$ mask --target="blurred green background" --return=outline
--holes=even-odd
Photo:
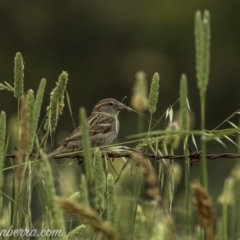
[[[199,129],[200,125],[199,96],[196,84],[195,70],[194,17],[196,11],[209,9],[211,16],[212,39],[211,44],[211,70],[209,87],[207,93],[206,128],[213,129],[239,107],[240,73],[239,69],[240,57],[240,29],[240,2],[233,1],[111,1],[0,1],[0,61],[1,77],[0,82],[13,82],[13,60],[16,52],[21,52],[25,62],[25,91],[31,88],[36,92],[41,78],[46,77],[47,85],[42,111],[42,120],[49,101],[49,95],[63,69],[69,73],[68,92],[70,96],[76,125],[78,122],[78,113],[79,107],[84,106],[89,114],[97,102],[103,98],[112,97],[122,100],[126,96],[125,104],[129,105],[136,72],[142,70],[146,72],[149,84],[154,73],[158,71],[161,77],[158,110],[154,118],[158,119],[166,109],[178,99],[180,74],[184,72],[188,75],[190,105],[195,117],[195,128]],[[216,160],[209,163],[210,171],[210,188],[213,192],[220,193],[225,176],[229,173],[234,160]],[[123,112],[119,115],[121,124],[119,142],[126,141],[126,136],[135,133],[137,129],[136,124],[137,115],[130,112]],[[0,109],[6,111],[8,117],[17,112],[17,102],[10,92],[1,91]],[[66,130],[70,132],[74,129],[68,109],[65,108],[63,115],[60,119],[57,131]],[[207,149],[209,153],[230,151],[237,152],[236,147],[228,143],[227,151],[218,143]],[[193,172],[198,172],[199,163],[191,168]],[[238,125],[238,120],[236,116],[233,121]],[[161,128],[165,126],[163,119]]]

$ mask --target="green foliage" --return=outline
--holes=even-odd
[[[32,128],[33,123],[33,119],[34,105],[35,97],[34,99],[34,94],[33,90],[29,90],[27,96],[27,104],[28,116],[30,129],[29,130],[30,140],[28,144],[28,153],[30,153],[31,152],[33,143],[36,130],[34,132]]]
[[[5,90],[9,91],[14,92],[14,88],[8,83],[5,81],[5,85],[0,83],[0,90]]]
[[[83,224],[79,226],[74,229],[70,232],[68,233],[67,238],[69,240],[74,240],[79,237],[83,235],[83,234],[86,230],[86,225]]]
[[[155,73],[152,80],[149,96],[149,107],[148,105],[149,111],[152,115],[156,110],[158,100],[159,86],[159,80],[160,78],[158,73]]]
[[[150,133],[152,121],[152,115],[156,110],[158,100],[159,84],[159,74],[157,73],[155,73],[152,80],[149,96],[149,101],[148,108],[151,115],[150,117],[149,128],[148,134]]]
[[[106,187],[106,180],[105,173],[103,169],[103,163],[101,153],[99,149],[97,147],[94,152],[95,159],[94,164],[94,178],[95,192],[95,196],[96,208],[101,212],[104,207],[104,201],[105,203],[104,194]]]
[[[59,77],[58,82],[57,80],[56,86],[51,93],[50,98],[50,104],[47,109],[47,117],[45,122],[44,129],[51,132],[55,131],[58,121],[60,115],[62,114],[64,105],[64,96],[66,88],[66,86],[68,82],[68,73],[64,71],[63,71]]]
[[[187,131],[189,130],[189,118],[188,101],[188,93],[187,82],[187,78],[185,74],[182,74],[180,82],[180,103],[181,121],[181,126],[182,130]]]
[[[14,62],[14,97],[18,98],[18,99],[22,97],[24,93],[24,66],[23,59],[21,53],[16,53],[16,54]]]
[[[77,202],[81,199],[80,192],[75,192],[69,197],[68,198],[69,200]]]
[[[210,40],[211,36],[210,29],[210,14],[208,10],[205,10],[202,19],[202,15],[200,11],[197,11],[195,17],[195,36],[196,58],[196,63],[197,81],[198,87],[201,92],[205,92],[208,84],[209,79],[210,67]]]

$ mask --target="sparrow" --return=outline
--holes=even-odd
[[[120,111],[128,107],[113,98],[108,98],[100,101],[96,104],[91,114],[87,119],[87,124],[88,128],[91,147],[98,147],[108,145],[114,141],[118,135],[119,130],[119,126],[118,115]],[[57,158],[57,155],[62,154],[74,152],[83,150],[82,141],[82,135],[81,126],[79,126],[63,141],[63,145],[58,148],[52,152],[48,154],[48,158]],[[73,156],[78,158],[80,156]]]

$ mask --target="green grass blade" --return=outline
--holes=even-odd
[[[32,112],[32,114],[30,122],[30,138],[28,146],[28,153],[32,153],[31,152],[33,148],[36,135],[38,124],[40,116],[41,108],[44,94],[46,83],[46,79],[42,79],[39,86],[38,91],[36,95],[36,100],[35,100]]]
[[[93,170],[92,165],[93,167],[92,161],[91,150],[90,152],[91,146],[89,136],[87,121],[86,112],[84,108],[80,108],[80,119],[82,135],[83,148],[84,152],[83,151],[84,156],[84,160],[86,171],[86,175],[87,179],[89,182],[93,182]]]
[[[108,199],[107,206],[108,219],[110,222],[112,226],[116,227],[117,219],[117,209],[116,198],[115,185],[113,176],[109,173],[107,177],[107,195]]]
[[[185,218],[186,224],[186,233],[189,237],[190,234],[191,224],[191,209],[190,190],[189,192],[190,184],[189,175],[190,159],[187,157],[189,153],[188,152],[188,134],[184,134],[186,135],[183,135],[184,139],[184,144],[185,164],[185,202],[186,220]],[[180,82],[180,105],[181,123],[181,127],[183,131],[189,131],[189,120],[188,103],[187,99],[188,97],[187,78],[185,74],[182,74]]]
[[[0,192],[2,191],[3,183],[3,172],[2,170],[4,165],[5,157],[5,146],[6,130],[6,116],[5,112],[2,111],[0,115]]]
[[[63,235],[61,239],[67,240],[65,226],[64,222],[63,213],[59,206],[56,202],[56,191],[54,185],[53,177],[51,167],[48,159],[46,154],[43,154],[42,158],[43,162],[43,171],[45,175],[46,192],[48,199],[48,208],[51,210],[53,219],[54,221],[54,228],[62,230]]]
[[[89,200],[87,186],[86,179],[85,175],[82,175],[81,178],[80,186],[81,194],[80,192],[81,196],[81,204],[85,206],[89,206]]]

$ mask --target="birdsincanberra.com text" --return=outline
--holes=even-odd
[[[11,237],[9,236],[18,237],[61,237],[62,235],[62,230],[56,229],[42,229],[42,230],[38,232],[37,229],[13,229],[13,227],[11,226],[7,229],[0,229],[0,236],[3,237]]]

